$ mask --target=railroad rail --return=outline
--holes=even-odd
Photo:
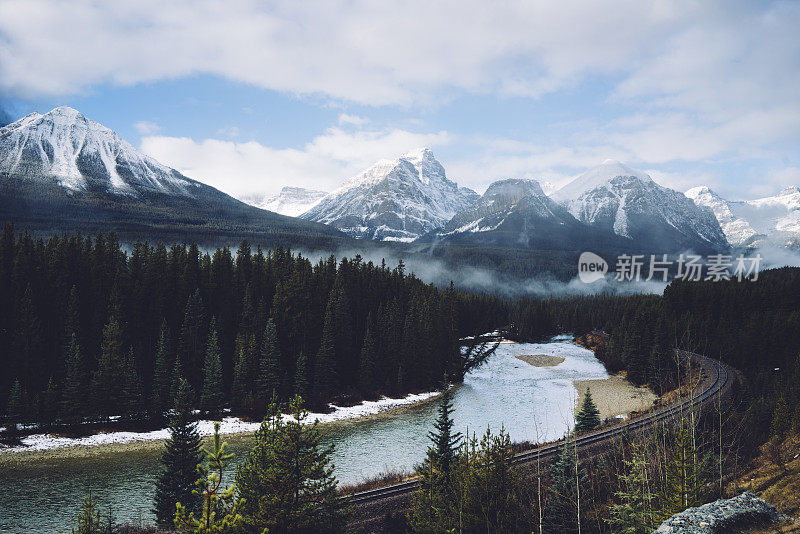
[[[732,371],[728,366],[721,362],[696,353],[684,352],[691,361],[696,362],[703,371],[703,379],[697,387],[698,393],[690,398],[684,398],[676,402],[637,416],[613,426],[582,435],[576,438],[576,447],[585,453],[588,449],[602,450],[601,446],[620,438],[625,433],[640,432],[655,425],[666,421],[691,409],[701,408],[719,399],[728,392],[732,382]],[[406,499],[413,493],[418,484],[417,478],[379,488],[353,494],[344,498],[352,505],[373,509],[377,512],[383,509],[380,505],[382,501],[397,501]],[[541,445],[532,449],[515,454],[514,464],[526,464],[536,461],[547,463],[558,456],[562,443],[556,442]],[[363,517],[358,523],[371,522],[358,513]]]

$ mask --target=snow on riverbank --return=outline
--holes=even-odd
[[[0,448],[0,455],[11,454],[16,452],[49,450],[67,447],[88,447],[144,441],[165,440],[170,436],[167,428],[146,432],[107,432],[79,438],[60,437],[48,434],[35,434],[21,438],[22,446]],[[308,421],[317,421],[324,423],[353,419],[376,414],[394,407],[416,403],[436,396],[439,392],[429,392],[414,394],[398,399],[384,397],[376,401],[365,401],[352,407],[339,407],[331,404],[333,411],[327,414],[315,413],[309,414]],[[220,434],[252,433],[258,429],[260,423],[244,421],[235,417],[225,417],[220,421]],[[203,436],[213,435],[214,420],[200,420],[197,426],[199,433]]]

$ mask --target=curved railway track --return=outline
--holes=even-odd
[[[732,372],[727,365],[705,356],[693,353],[685,353],[689,358],[701,366],[703,379],[697,387],[698,393],[691,398],[687,398],[628,420],[612,427],[585,434],[576,439],[579,452],[601,454],[604,447],[625,433],[640,432],[655,425],[668,420],[690,409],[701,408],[719,399],[728,392],[732,381]],[[345,497],[351,505],[382,511],[381,502],[398,501],[411,495],[419,483],[415,478],[399,483],[358,493]],[[515,464],[527,464],[538,460],[546,464],[554,459],[558,454],[562,443],[548,443],[515,455],[514,460]],[[369,522],[369,514],[356,514],[362,516],[356,523]]]

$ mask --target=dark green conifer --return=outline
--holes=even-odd
[[[450,472],[462,437],[461,432],[454,432],[454,421],[452,417],[454,410],[452,403],[452,393],[449,385],[445,379],[444,389],[439,402],[437,419],[434,425],[434,430],[428,434],[433,446],[429,454],[430,461],[436,469],[447,476]]]
[[[125,365],[122,386],[122,417],[129,420],[140,420],[144,418],[146,407],[144,400],[141,383],[135,362],[133,349],[131,346],[125,359]]]
[[[27,396],[20,383],[19,379],[16,379],[12,387],[9,398],[6,414],[6,424],[7,432],[13,435],[17,433],[19,425],[24,422],[27,414]]]
[[[585,504],[581,504],[581,497],[586,502],[585,496],[587,489],[585,485],[586,475],[576,456],[574,437],[568,437],[565,441],[558,458],[551,471],[552,484],[549,489],[550,494],[544,520],[548,532],[555,532],[571,534],[579,531],[579,521],[582,527],[584,522]]]
[[[592,398],[591,393],[588,387],[580,410],[576,415],[575,434],[582,434],[590,431],[599,426],[600,422],[599,411]]]
[[[278,344],[277,330],[274,321],[270,318],[266,325],[261,348],[259,362],[258,375],[256,383],[256,396],[261,408],[265,408],[272,397],[277,396],[280,390],[280,350]]]
[[[75,334],[72,333],[67,351],[66,372],[61,400],[61,418],[65,424],[76,424],[81,422],[88,411],[88,398],[87,391],[89,380],[87,366]]]
[[[162,320],[156,351],[155,363],[152,387],[151,404],[152,415],[158,419],[162,418],[164,414],[169,408],[170,399],[175,397],[170,396],[173,376],[174,365],[170,356],[169,339],[169,330],[166,320]]]
[[[375,339],[372,332],[371,321],[368,318],[366,331],[360,353],[359,374],[359,387],[363,393],[369,392],[375,389],[376,364],[377,354]]]
[[[256,434],[256,442],[251,452],[237,471],[236,484],[238,495],[243,502],[241,512],[247,525],[256,533],[265,530],[293,534],[312,532],[327,533],[343,532],[345,527],[345,508],[336,491],[337,483],[331,462],[332,446],[324,447],[321,443],[321,438],[317,423],[306,424],[308,413],[302,409],[302,399],[296,395],[291,403],[292,419],[284,420],[275,404],[269,407],[267,417]]]
[[[200,436],[192,419],[192,395],[191,387],[185,379],[180,379],[173,407],[169,430],[170,434],[161,457],[162,470],[157,479],[153,511],[160,527],[168,527],[172,525],[176,509],[176,503],[180,502],[191,512],[199,511],[200,497],[193,492],[197,478],[197,467],[202,460]]]
[[[92,390],[93,400],[93,405],[101,417],[106,418],[110,415],[118,414],[122,408],[122,390],[121,385],[124,381],[124,374],[125,356],[122,346],[122,332],[117,319],[113,315],[103,330],[103,334],[100,357],[97,369],[94,374]]]
[[[203,385],[200,400],[200,408],[211,416],[216,416],[220,414],[222,410],[224,402],[223,381],[221,357],[216,326],[216,319],[212,317],[209,333],[205,361],[203,368]]]
[[[307,357],[304,352],[301,352],[296,362],[296,365],[294,381],[294,391],[296,395],[303,397],[308,394],[310,386],[308,376],[308,366]]]
[[[321,400],[326,400],[337,390],[339,383],[336,362],[336,357],[335,342],[336,338],[334,312],[332,306],[329,304],[325,320],[321,342],[316,357],[314,373],[314,386],[317,397]]]

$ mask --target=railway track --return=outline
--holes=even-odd
[[[602,451],[603,443],[609,444],[626,433],[639,432],[672,418],[691,409],[701,408],[715,401],[718,397],[727,393],[732,381],[731,370],[721,362],[696,353],[685,353],[689,358],[700,366],[704,372],[704,378],[698,386],[699,393],[691,398],[687,398],[628,420],[612,427],[582,435],[576,439],[579,452],[593,449]],[[409,497],[418,485],[416,478],[407,481],[358,493],[345,497],[349,503],[357,507],[367,507],[378,510],[382,501],[391,501]],[[549,443],[515,455],[514,464],[527,464],[538,460],[545,463],[553,460],[559,453],[562,443]]]

